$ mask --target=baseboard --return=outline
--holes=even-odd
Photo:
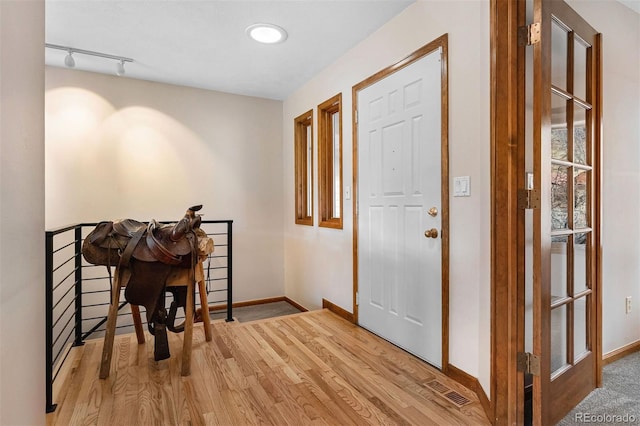
[[[607,353],[603,355],[603,359],[602,362],[603,366],[607,365],[635,352],[640,351],[640,339],[638,341],[631,343],[613,351]]]
[[[290,304],[295,307],[302,312],[307,312],[308,310],[307,308],[288,298],[289,297],[284,297],[284,301],[288,302]]]
[[[491,403],[484,390],[477,378],[450,364],[449,363],[444,371],[446,375],[472,391],[476,394],[483,409],[488,419],[492,419],[494,417]]]
[[[323,309],[327,309],[335,314],[352,323],[354,323],[355,319],[353,314],[349,312],[335,304],[323,298],[322,301],[322,305]]]

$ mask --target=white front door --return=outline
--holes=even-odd
[[[442,368],[442,256],[441,135],[442,82],[441,47],[423,57],[369,86],[357,92],[358,186],[358,235],[357,239],[358,273],[358,321],[360,325],[434,365]]]

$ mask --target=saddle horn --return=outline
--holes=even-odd
[[[196,212],[202,209],[202,205],[196,205],[188,208],[184,216],[174,227],[171,233],[171,240],[175,242],[179,240],[188,232],[200,227],[201,221],[201,215],[197,215]]]

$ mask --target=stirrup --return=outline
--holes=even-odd
[[[177,312],[178,304],[176,301],[173,301],[170,306],[170,308],[166,323],[169,330],[175,333],[180,333],[184,331],[185,326],[185,322],[177,326],[174,325]]]
[[[154,336],[155,336],[154,349],[154,360],[159,361],[170,358],[168,338],[166,330],[166,325],[162,323],[156,323],[155,326],[156,330]]]
[[[148,323],[147,322],[148,329],[151,335],[155,336],[156,332],[155,328],[157,324],[161,324],[164,326],[167,322],[167,315],[166,310],[163,306],[159,311],[157,315],[152,317]]]

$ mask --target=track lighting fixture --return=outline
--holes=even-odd
[[[69,50],[67,55],[64,60],[65,66],[69,67],[70,68],[74,68],[75,66],[75,61],[72,55],[73,51]]]
[[[117,63],[116,68],[116,74],[119,76],[121,76],[125,74],[124,62],[123,60],[119,60],[121,61]]]
[[[125,67],[124,69],[125,62],[134,62],[134,59],[119,56],[102,53],[99,52],[81,49],[58,45],[45,43],[45,47],[53,49],[63,50],[68,52],[64,60],[65,67],[74,68],[76,63],[73,55],[74,53],[92,56],[95,56],[118,61],[116,65],[116,73],[119,77],[125,74]]]

